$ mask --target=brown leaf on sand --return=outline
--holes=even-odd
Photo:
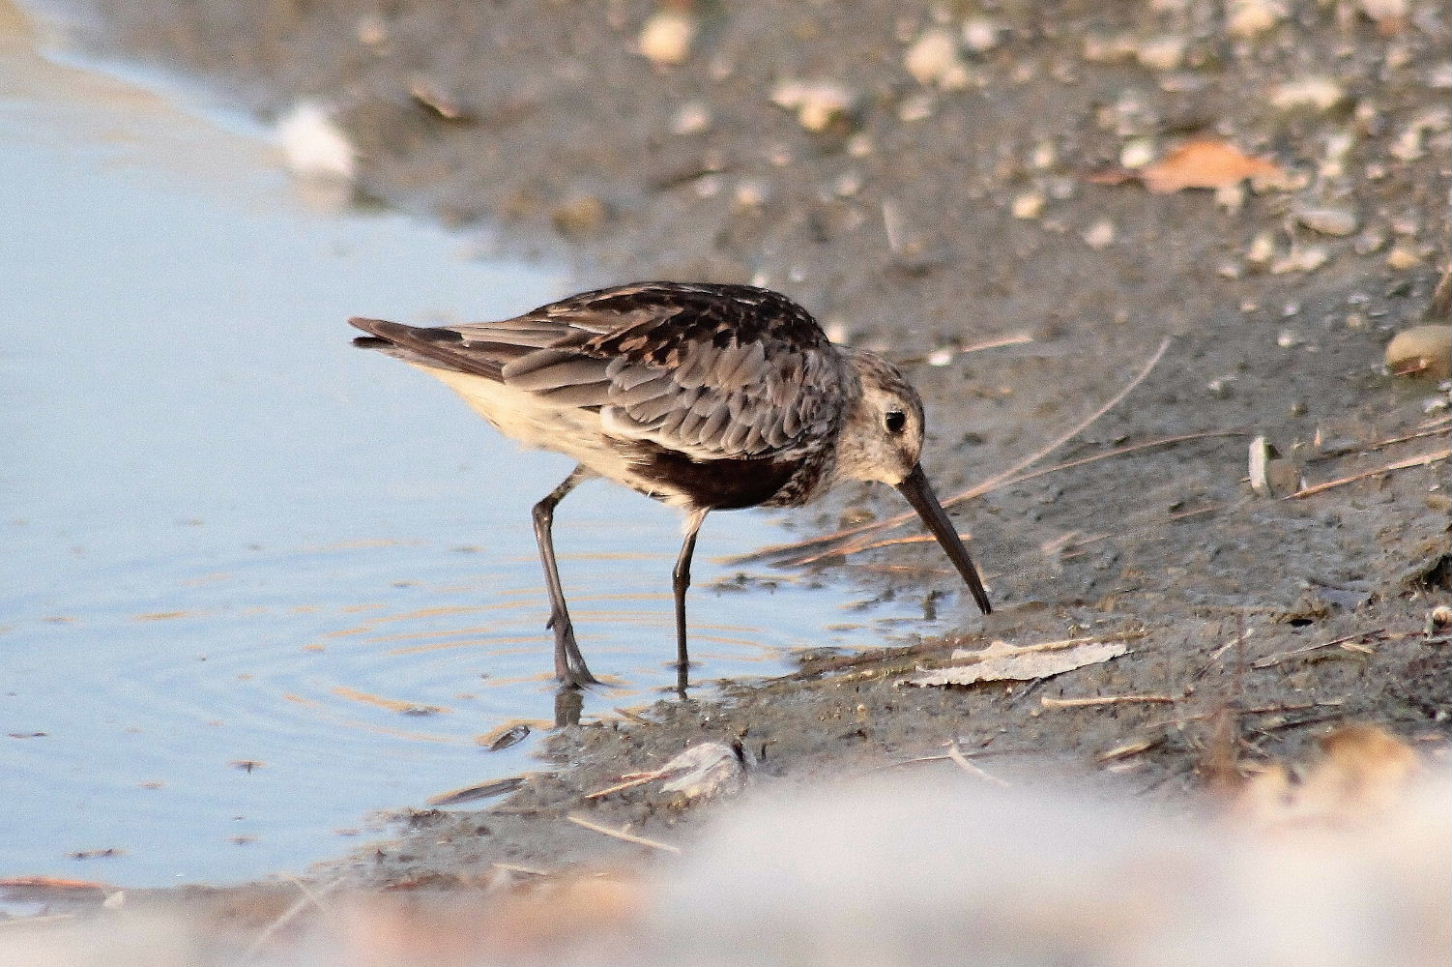
[[[1159,161],[1145,167],[1139,174],[1146,187],[1153,193],[1166,194],[1190,188],[1218,189],[1231,187],[1248,178],[1260,182],[1274,182],[1284,178],[1285,170],[1273,162],[1247,155],[1231,144],[1217,140],[1195,140],[1187,143],[1172,151]]]

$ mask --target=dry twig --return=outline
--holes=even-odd
[[[1452,447],[1431,451],[1377,468],[1301,489],[1280,499],[1286,500],[1302,498],[1361,480],[1384,475],[1400,470],[1430,465],[1433,463],[1452,458]]]
[[[979,779],[1004,788],[1011,788],[1010,783],[989,773],[967,759],[963,753],[956,739],[949,741],[947,758],[965,772]]]
[[[1087,707],[1116,704],[1149,703],[1173,703],[1179,700],[1175,696],[1143,694],[1144,695],[1133,695],[1093,696],[1064,698],[1041,697],[1041,705],[1046,708],[1064,708]]]
[[[676,846],[636,835],[623,830],[614,829],[594,822],[578,815],[572,814],[565,817],[568,821],[583,828],[626,842],[676,854],[680,854],[681,850]]]
[[[1375,629],[1355,633],[1327,641],[1279,653],[1256,660],[1251,666],[1254,669],[1262,669],[1274,666],[1290,659],[1337,646],[1343,646],[1361,639],[1372,638],[1380,639],[1388,637],[1389,633],[1387,629]]]

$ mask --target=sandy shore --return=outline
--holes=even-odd
[[[825,580],[853,579],[963,616],[961,636],[853,659],[819,655],[790,678],[658,705],[644,720],[560,729],[551,746],[557,764],[491,810],[407,815],[399,841],[327,870],[383,886],[474,884],[492,862],[555,871],[645,854],[568,820],[574,814],[670,843],[689,836],[702,813],[651,783],[596,800],[583,797],[706,738],[742,742],[762,782],[788,786],[944,752],[946,742],[1014,781],[1051,771],[1183,809],[1225,753],[1243,764],[1297,756],[1332,724],[1374,721],[1429,748],[1445,745],[1452,702],[1452,648],[1427,631],[1430,609],[1449,600],[1446,392],[1431,378],[1388,375],[1382,351],[1394,332],[1423,323],[1447,258],[1451,70],[1447,7],[1430,0],[1384,3],[1075,2],[905,6],[888,2],[671,6],[694,34],[683,50],[640,44],[660,11],[651,4],[398,2],[367,12],[346,2],[150,0],[93,6],[85,43],[195,75],[269,119],[307,98],[327,103],[358,149],[360,191],[479,231],[499,250],[573,259],[580,286],[656,277],[751,281],[788,291],[841,337],[904,358],[930,409],[929,474],[944,497],[998,482],[956,506],[1000,611],[981,627],[934,544],[898,542],[849,554],[834,545],[819,564]],[[1125,643],[1128,654],[1048,679],[949,688],[904,686],[914,671],[999,638],[1021,646],[1078,637]],[[850,488],[799,518],[804,538],[900,512],[895,495]],[[1247,446],[1261,435],[1283,455],[1266,494],[1248,484]],[[1076,704],[1076,698],[1156,696],[1155,700]],[[1294,498],[1299,476],[1309,485],[1348,482]]]

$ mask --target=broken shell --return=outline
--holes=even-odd
[[[1398,333],[1387,346],[1385,352],[1385,363],[1389,370],[1398,375],[1426,375],[1438,380],[1452,378],[1452,325],[1425,325],[1410,328]]]

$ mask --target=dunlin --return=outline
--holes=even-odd
[[[685,537],[673,573],[678,663],[683,675],[688,662],[685,601],[697,532],[709,511],[761,506],[798,506],[815,499],[840,480],[880,481],[899,489],[940,543],[985,615],[992,609],[974,564],[920,468],[924,425],[922,400],[896,367],[872,353],[831,344],[811,314],[778,292],[744,285],[643,282],[583,293],[504,321],[426,328],[356,317],[349,323],[369,334],[354,341],[416,365],[452,387],[501,432],[527,445],[562,452],[579,463],[566,479],[533,507],[534,527],[550,596],[556,677],[569,686],[597,684],[578,648],[559,576],[551,535],[554,508],[580,482],[598,475],[685,510]]]

